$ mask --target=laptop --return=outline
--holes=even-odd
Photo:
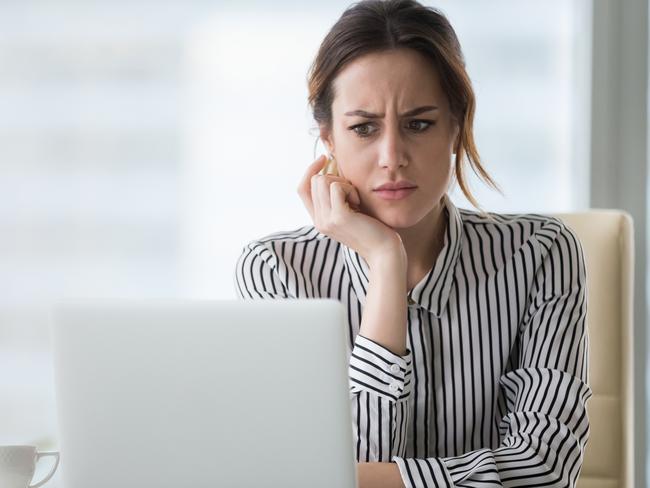
[[[154,301],[59,303],[53,308],[51,326],[62,474],[65,488],[193,487],[270,487],[353,488],[357,486],[349,396],[344,305],[333,299],[278,300]]]

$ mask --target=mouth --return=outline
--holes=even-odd
[[[381,198],[385,200],[400,200],[412,194],[416,189],[416,187],[412,187],[408,188],[403,188],[395,190],[374,190],[374,193],[378,195]]]

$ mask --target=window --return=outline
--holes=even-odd
[[[255,2],[243,10],[234,2],[174,1],[161,5],[149,1],[85,4],[64,0],[52,5],[31,1],[0,5],[0,172],[1,285],[0,322],[0,367],[9,373],[0,378],[0,443],[36,444],[42,449],[58,448],[48,328],[48,308],[57,300],[78,297],[151,297],[234,298],[231,269],[244,241],[275,231],[311,223],[295,190],[305,168],[314,158],[315,132],[307,104],[306,72],[323,36],[349,3],[338,1],[308,8],[303,4]],[[485,165],[506,192],[506,200],[472,179],[472,188],[485,209],[499,211],[560,211],[588,206],[588,79],[590,2],[580,0],[543,2],[458,0],[454,2],[424,2],[442,8],[457,30],[477,95],[476,140]],[[451,195],[460,206],[468,205],[457,191]]]

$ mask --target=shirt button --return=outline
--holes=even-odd
[[[393,392],[397,392],[399,388],[397,384],[396,383],[392,383],[389,385],[389,389]]]
[[[390,367],[390,371],[393,373],[398,373],[400,372],[400,368],[399,365],[395,364],[392,364]]]

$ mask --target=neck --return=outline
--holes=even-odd
[[[406,229],[398,229],[397,231],[401,238],[408,258],[409,289],[415,284],[431,269],[444,245],[444,237],[447,224],[447,220],[444,210],[444,204],[441,200],[430,212],[430,213],[414,226]]]

